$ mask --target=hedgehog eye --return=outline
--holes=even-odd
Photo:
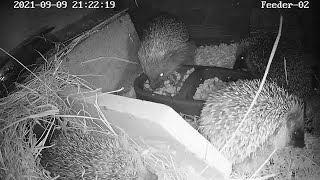
[[[163,77],[164,75],[164,73],[160,73],[160,77]]]

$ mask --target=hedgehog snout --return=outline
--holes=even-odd
[[[160,82],[154,82],[154,81],[150,83],[150,86],[152,90],[154,90],[158,88],[159,86],[160,88]]]
[[[304,126],[303,121],[301,123],[300,120],[302,118],[291,118],[289,121],[288,125],[289,125],[288,129],[290,134],[290,141],[289,145],[290,145],[296,148],[304,148],[305,146],[304,130]],[[295,116],[290,116],[293,117]]]
[[[293,133],[291,139],[291,144],[293,147],[300,148],[304,148],[305,146],[304,133],[304,129],[302,128],[298,128],[300,129],[296,129]]]
[[[156,73],[159,75],[154,76],[154,74],[152,74],[153,76],[149,78],[150,86],[152,90],[153,88],[153,90],[160,87],[161,85],[167,78],[170,73],[166,73],[160,72],[162,73]]]
[[[233,69],[237,70],[248,71],[248,68],[245,60],[246,56],[242,54],[243,55],[239,55],[236,59],[235,63],[233,67]]]
[[[159,88],[161,84],[162,80],[158,79],[149,79],[151,89],[154,90],[157,88]]]
[[[160,75],[160,74],[162,74],[157,71],[152,71],[152,68],[147,68],[149,69],[145,69],[148,71],[145,71],[146,76],[147,75],[151,89],[154,90],[157,88],[159,88],[161,84],[163,81],[163,80]]]

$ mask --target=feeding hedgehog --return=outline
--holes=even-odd
[[[303,99],[309,96],[312,92],[312,70],[308,65],[303,62],[301,50],[299,48],[299,43],[294,40],[290,40],[283,36],[280,40],[268,74],[268,77],[277,83],[281,87],[285,88],[289,93],[292,93]],[[236,60],[233,68],[237,70],[246,70],[253,74],[255,77],[259,78],[263,77],[274,42],[275,38],[276,38],[274,34],[270,33],[257,33],[259,34],[249,36],[241,41],[237,49],[236,56]]]
[[[232,82],[224,88],[212,93],[206,101],[201,113],[199,121],[199,132],[205,137],[219,150],[225,145],[222,154],[236,166],[244,162],[248,159],[252,159],[256,152],[270,145],[274,148],[280,149],[287,146],[300,147],[304,147],[304,128],[303,117],[304,119],[303,108],[304,104],[302,100],[296,96],[288,94],[284,89],[277,86],[274,82],[266,81],[262,90],[255,104],[242,125],[232,140],[226,146],[226,144],[236,130],[248,110],[255,95],[259,88],[260,80],[257,79],[253,80],[240,80],[236,82]]]
[[[162,14],[151,19],[149,24],[145,29],[143,34],[140,47],[138,53],[138,55],[143,71],[149,79],[150,85],[152,89],[159,87],[162,82],[178,68],[183,64],[193,64],[194,60],[195,52],[196,47],[194,43],[190,41],[190,37],[186,25],[181,21],[175,17],[167,14]]]
[[[158,176],[147,170],[139,156],[127,143],[122,142],[119,138],[109,134],[105,134],[98,132],[88,132],[86,133],[80,130],[71,130],[64,131],[57,134],[53,141],[53,146],[45,149],[42,152],[41,165],[55,176],[60,176],[59,179],[73,180],[84,179],[99,179],[114,180],[123,179],[146,180],[158,180]]]

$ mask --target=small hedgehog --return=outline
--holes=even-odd
[[[302,100],[294,95],[289,95],[284,89],[277,86],[274,82],[266,81],[262,90],[255,104],[234,138],[228,144],[222,152],[224,156],[230,160],[234,164],[238,164],[254,156],[257,151],[267,145],[271,145],[280,149],[286,146],[300,147],[304,147],[304,138],[303,107],[304,105]],[[205,137],[217,148],[221,150],[233,134],[242,120],[252,102],[260,84],[260,80],[241,80],[228,84],[228,86],[211,94],[206,101],[201,113],[199,121],[199,132]]]
[[[274,36],[270,33],[261,33],[263,34],[252,35],[245,38],[240,42],[237,48],[235,58],[236,56],[236,60],[233,69],[240,69],[246,71],[251,71],[252,74],[257,75],[256,69],[257,69],[254,65],[255,61],[252,62],[248,60],[250,59],[251,60],[259,57],[260,58],[265,59],[263,58],[268,58],[272,49],[272,43],[273,43],[275,39],[271,38]]]
[[[294,40],[290,40],[285,37],[281,37],[274,57],[267,77],[276,82],[278,86],[285,88],[289,93],[292,93],[303,99],[311,94],[312,87],[312,71],[310,67],[302,61],[302,54],[300,49],[299,51],[299,44]],[[236,56],[236,61],[233,68],[237,70],[246,70],[253,74],[256,78],[262,78],[266,69],[270,54],[271,53],[276,36],[271,33],[259,33],[259,34],[250,36],[241,41],[237,49]],[[285,65],[284,60],[287,60]],[[287,71],[287,77],[285,76]]]
[[[54,145],[47,149],[43,150],[42,154],[41,165],[55,176],[60,176],[60,179],[76,180],[80,179],[119,180],[125,179],[146,180],[158,180],[158,176],[148,171],[141,161],[140,157],[128,144],[124,143],[116,137],[109,134],[104,134],[97,132],[88,132],[86,133],[80,130],[68,130],[65,132],[60,132],[53,141]]]
[[[175,71],[180,65],[185,64],[193,64],[194,62],[195,51],[196,47],[194,43],[190,41],[190,37],[186,25],[175,17],[167,14],[162,14],[151,19],[149,25],[145,29],[143,34],[140,48],[138,52],[140,63],[144,72],[147,76],[149,80],[151,88],[154,89],[160,86],[161,82],[167,77]]]

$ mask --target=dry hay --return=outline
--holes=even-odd
[[[67,122],[74,127],[86,131],[102,131],[115,134],[107,120],[102,116],[99,118],[92,118],[90,114],[84,110],[76,112],[69,106],[73,103],[68,101],[68,97],[59,96],[59,92],[63,91],[69,88],[84,88],[94,92],[96,89],[91,88],[91,85],[77,76],[71,75],[61,67],[62,57],[70,52],[79,42],[94,32],[90,31],[83,35],[78,37],[71,42],[69,46],[64,46],[63,51],[59,48],[63,46],[58,45],[54,56],[54,60],[49,62],[43,57],[46,62],[36,73],[31,74],[29,78],[21,84],[17,84],[16,90],[0,100],[0,179],[14,180],[27,179],[56,179],[56,177],[51,177],[49,172],[44,169],[40,164],[41,152],[44,148],[45,141],[49,138],[48,132],[43,134],[43,138],[38,138],[34,135],[33,128],[36,124],[41,124],[45,129],[66,128]],[[307,145],[305,149],[295,151],[289,149],[276,153],[269,161],[259,175],[254,179],[266,179],[266,177],[275,176],[280,172],[277,168],[271,168],[271,159],[279,165],[285,161],[289,166],[287,170],[282,169],[281,172],[294,172],[297,177],[307,177],[300,174],[309,175],[313,175],[319,180],[319,169],[320,158],[315,155],[319,154],[319,147],[314,145],[319,143],[320,138],[306,137]],[[182,180],[202,179],[192,170],[185,167],[177,167],[174,159],[170,152],[165,152],[149,147],[145,144],[138,144],[124,133],[119,135],[133,147],[141,157],[149,168],[158,175],[159,179]],[[110,129],[104,129],[87,123],[94,119],[100,121]],[[55,125],[51,119],[60,117],[64,120]],[[245,175],[240,175],[231,179],[243,179]],[[97,111],[100,108],[96,105]]]
[[[36,124],[40,124],[47,130],[53,129],[76,128],[85,131],[96,131],[118,135],[122,143],[131,145],[143,160],[145,165],[161,179],[179,180],[180,179],[201,179],[194,171],[183,167],[176,167],[176,163],[172,155],[168,152],[163,152],[150,147],[145,144],[139,145],[124,132],[120,134],[115,134],[109,123],[101,113],[99,118],[94,118],[87,112],[83,109],[76,113],[72,108],[73,102],[69,102],[68,97],[62,97],[59,93],[71,87],[76,89],[85,88],[94,92],[88,83],[84,81],[80,78],[67,73],[61,66],[61,56],[55,56],[56,58],[50,63],[46,63],[37,73],[33,73],[34,78],[30,78],[25,82],[21,84],[17,84],[17,89],[6,97],[0,100],[1,135],[0,172],[0,179],[13,179],[17,180],[24,179],[55,179],[58,177],[52,177],[50,173],[42,167],[40,163],[41,157],[41,151],[45,148],[44,144],[49,137],[49,131],[46,131],[41,135],[45,138],[37,138],[33,132],[33,128]],[[89,124],[93,120],[100,121],[110,129],[105,129],[96,124]],[[62,118],[64,121],[59,121],[57,126],[52,120],[54,118]],[[101,112],[99,106],[95,105],[98,112]]]
[[[16,84],[16,89],[6,97],[0,99],[0,104],[1,152],[0,157],[1,167],[0,171],[1,179],[52,179],[49,175],[39,164],[41,152],[44,147],[44,143],[48,137],[48,133],[41,138],[37,139],[33,131],[36,124],[44,126],[45,129],[56,128],[52,122],[52,119],[64,114],[68,115],[73,113],[64,99],[57,93],[71,87],[80,88],[85,87],[89,88],[84,81],[77,77],[69,74],[62,70],[60,58],[56,57],[55,61],[50,62],[46,62],[42,67],[38,69],[36,73],[32,73],[22,84]],[[61,127],[66,124],[60,124]]]
[[[176,167],[174,157],[168,152],[162,152],[146,145],[139,145],[124,133],[116,134],[111,127],[107,119],[100,113],[98,118],[93,118],[84,108],[80,111],[76,112],[71,108],[74,102],[70,102],[68,97],[63,96],[59,93],[71,88],[80,91],[80,88],[89,90],[92,93],[100,90],[93,88],[90,84],[77,76],[69,74],[61,65],[64,56],[68,54],[75,46],[83,40],[99,30],[103,24],[95,28],[73,39],[69,45],[57,44],[54,52],[50,56],[54,60],[48,61],[43,55],[44,65],[37,69],[36,72],[32,72],[26,67],[24,67],[32,73],[22,84],[16,84],[16,89],[6,97],[0,99],[0,135],[1,139],[0,156],[0,179],[14,180],[35,179],[56,179],[59,177],[52,177],[52,174],[43,168],[40,163],[42,150],[49,147],[45,147],[45,142],[51,138],[49,135],[50,131],[55,129],[76,128],[85,131],[98,131],[119,136],[122,143],[126,143],[133,147],[150,170],[158,175],[159,179],[169,179],[173,180],[188,179],[201,179],[192,170],[182,167]],[[40,137],[35,136],[34,127],[40,124],[45,130]],[[93,120],[102,122],[107,128],[103,128],[97,124],[91,123]],[[20,61],[1,49],[2,50],[23,66]],[[97,104],[95,104],[97,111],[102,112]],[[64,119],[55,123],[52,119],[60,119]]]

